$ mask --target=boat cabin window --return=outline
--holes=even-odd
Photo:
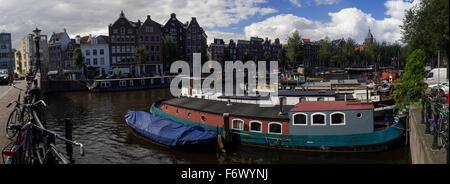
[[[312,114],[312,125],[318,125],[322,126],[326,125],[326,115],[323,113],[316,113]]]
[[[205,121],[206,119],[204,115],[202,115],[201,118],[202,121]]]
[[[103,88],[110,87],[111,86],[110,82],[101,82],[101,87]]]
[[[261,122],[253,121],[251,122],[250,123],[250,131],[255,132],[262,132],[262,124]]]
[[[141,85],[145,85],[145,79],[141,79]]]
[[[244,121],[239,119],[233,119],[232,122],[232,129],[240,130],[244,130]]]
[[[121,87],[126,86],[126,81],[119,81],[119,86]]]
[[[134,86],[134,81],[132,80],[130,80],[130,86]]]
[[[176,108],[176,114],[180,113],[179,112],[178,108],[177,110]]]
[[[360,118],[362,117],[362,113],[357,113],[357,117]]]
[[[190,117],[192,116],[190,112],[188,112],[187,117],[191,118]]]
[[[292,120],[293,118],[293,125],[301,125],[306,126],[307,124],[307,114],[303,113],[296,113],[295,115],[294,113]]]
[[[330,120],[331,118],[331,125],[345,125],[345,114],[340,112],[336,112],[334,113],[333,113],[329,116],[331,116]]]
[[[271,123],[269,123],[269,133],[278,134],[282,134],[282,124],[273,122]]]

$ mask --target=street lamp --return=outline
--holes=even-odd
[[[40,34],[41,30],[40,30],[36,27],[35,31],[34,29],[33,31],[34,35],[34,39],[36,46],[36,71],[39,67],[40,69],[40,48],[39,44],[40,40]]]

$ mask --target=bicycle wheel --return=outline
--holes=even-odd
[[[17,130],[10,130],[9,127],[13,125],[17,125],[19,123],[20,117],[19,109],[18,108],[14,108],[14,110],[10,113],[6,126],[6,135],[9,139],[13,138],[17,134]]]
[[[449,146],[448,145],[448,129],[449,127],[447,119],[445,117],[445,120],[444,118],[440,124],[439,132],[438,145],[445,147]]]
[[[7,161],[11,159],[12,160],[11,157],[13,156],[9,155],[8,155],[4,152],[9,151],[14,151],[13,148],[14,150],[15,143],[13,142],[11,142],[2,149],[2,160],[4,164],[7,164],[7,162]],[[12,162],[12,161],[10,162],[8,164],[9,164],[13,163]]]

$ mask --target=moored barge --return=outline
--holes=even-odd
[[[99,79],[94,81],[93,84],[88,86],[88,89],[93,92],[104,92],[121,91],[136,90],[149,89],[162,88],[166,88],[170,87],[171,80],[173,79],[173,76],[158,76],[154,77],[150,77],[132,78],[108,79]]]
[[[232,135],[231,139],[235,142],[255,146],[274,146],[278,149],[318,151],[377,151],[387,149],[393,146],[403,136],[403,127],[400,123],[392,122],[375,122],[373,104],[367,103],[344,101],[311,101],[301,102],[295,105],[278,105],[271,107],[261,107],[257,104],[239,103],[184,97],[158,101],[153,104],[150,110],[154,115],[190,126],[199,126],[214,131],[225,138],[228,134]]]

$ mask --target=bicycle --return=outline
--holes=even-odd
[[[73,141],[67,139],[52,131],[39,126],[32,123],[33,122],[27,122],[29,123],[18,125],[14,125],[7,128],[14,129],[20,132],[16,142],[11,143],[5,147],[2,151],[2,156],[4,164],[56,164],[60,163],[65,164],[70,164],[70,162],[57,148],[55,144],[55,138],[59,139],[63,141],[80,147],[80,155],[84,157],[84,148],[83,144]],[[46,138],[48,142],[47,144],[43,144],[43,142],[36,139],[34,131],[41,131],[45,134],[43,138]]]
[[[6,125],[6,136],[10,139],[11,139],[15,136],[17,132],[16,131],[12,131],[7,128],[8,127],[12,125],[16,125],[18,121],[19,122],[24,122],[29,121],[30,117],[24,115],[28,115],[29,114],[24,112],[27,110],[25,110],[18,104],[15,105],[13,111],[12,110],[9,116]],[[19,90],[19,94],[17,99],[20,103],[22,91],[23,92],[25,93],[24,101],[25,103],[29,102],[29,88],[26,89],[22,89],[15,86],[15,84],[11,84],[12,87]],[[9,104],[5,107],[9,108],[10,104]]]
[[[432,118],[428,121],[435,125],[432,127],[436,128],[438,135],[437,143],[439,149],[444,147],[448,147],[448,129],[449,127],[447,119],[449,111],[447,110],[449,109],[443,109],[441,105],[439,109],[435,109],[440,111],[438,120],[436,121]]]

